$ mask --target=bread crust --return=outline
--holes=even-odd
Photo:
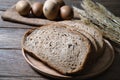
[[[81,30],[86,32],[91,35],[94,39],[97,46],[97,50],[96,54],[96,56],[97,54],[96,59],[100,57],[102,54],[104,50],[104,43],[102,33],[98,30],[96,30],[98,29],[94,27],[96,26],[89,24],[87,24],[79,20],[76,20],[72,21],[62,21],[58,23],[64,24],[69,26],[67,27],[73,30],[77,30],[75,31],[81,32]]]
[[[36,30],[39,30],[46,27],[49,28],[47,27],[51,28],[52,26],[56,26],[56,24],[49,24],[51,25],[42,26],[42,27],[30,30],[27,31],[24,36],[22,42],[22,47],[27,51],[39,59],[44,63],[48,65],[59,72],[63,74],[72,74],[77,73],[83,70],[84,70],[84,69],[86,65],[88,60],[91,53],[91,43],[88,38],[87,38],[82,34],[76,31],[71,30],[67,28],[68,32],[70,32],[72,34],[78,35],[83,38],[83,36],[87,43],[87,50],[86,54],[87,54],[84,59],[83,63],[81,65],[83,66],[81,66],[76,69],[73,69],[75,70],[68,72],[70,71],[66,72],[62,71],[64,70],[60,70],[56,67],[55,67],[41,58],[42,57],[38,57],[40,56],[34,53],[34,52],[29,50],[25,45],[24,42],[25,44],[26,37],[27,37],[33,32]],[[62,28],[62,27],[66,28],[67,27],[62,25],[58,23],[57,22],[57,26]]]

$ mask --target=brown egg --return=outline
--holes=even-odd
[[[43,11],[43,4],[40,2],[35,2],[32,6],[32,14],[37,17],[40,17],[42,15]]]
[[[60,7],[56,1],[50,0],[46,0],[48,1],[45,1],[43,8],[43,12],[46,18],[50,20],[55,20],[57,18],[59,11]]]
[[[73,18],[74,14],[73,12],[73,8],[69,6],[65,5],[66,6],[62,6],[60,9],[60,14],[61,18],[65,20],[69,20]]]
[[[27,16],[30,12],[31,8],[31,6],[28,1],[24,0],[21,0],[17,2],[16,6],[16,10],[19,14],[23,16]]]

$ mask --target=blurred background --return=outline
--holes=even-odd
[[[117,16],[120,16],[120,0],[94,0],[92,1],[96,1],[102,4],[109,10]],[[0,0],[0,10],[5,10],[9,7],[10,7],[16,3],[18,1],[20,0],[9,0],[9,2],[12,4],[6,5],[6,0]],[[63,0],[68,3],[66,3],[66,4],[71,5],[69,2],[73,1],[71,2],[74,2],[71,4],[78,7],[81,8],[80,6],[80,2],[83,0]],[[40,1],[44,2],[46,0],[29,0],[32,1]],[[7,0],[7,2],[8,4],[8,0]]]

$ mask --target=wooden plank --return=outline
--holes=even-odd
[[[48,77],[45,76],[40,74],[41,73],[38,73],[29,66],[29,65],[25,60],[22,54],[21,50],[4,50],[0,49],[0,58],[1,56],[0,61],[0,80],[34,80],[32,79],[37,80],[48,80]]]
[[[28,16],[30,17],[24,17],[22,16],[16,11],[15,6],[12,6],[11,8],[4,12],[2,16],[0,17],[4,20],[7,20],[12,22],[16,22],[24,24],[33,25],[38,25],[36,26],[49,24],[55,22],[57,21],[53,21],[46,19],[38,18],[32,17]]]
[[[0,58],[1,56],[0,61],[0,78],[1,80],[5,80],[5,79],[7,80],[7,78],[10,78],[11,80],[16,79],[14,80],[18,79],[16,80],[23,79],[32,79],[32,77],[35,77],[36,80],[40,78],[40,80],[43,79],[43,80],[47,80],[47,78],[46,77],[41,75],[41,74],[36,73],[27,63],[23,57],[21,51],[22,50],[6,50],[0,49]],[[104,80],[102,79],[107,80],[119,80],[120,78],[119,76],[120,72],[120,62],[119,64],[120,60],[120,55],[118,54],[114,55],[116,56],[113,64],[112,65],[107,71],[100,75],[92,79],[93,80]]]
[[[23,35],[27,29],[22,29],[8,28],[0,28],[0,48],[13,48],[20,49],[21,47],[21,40]]]
[[[113,63],[111,67],[104,73],[98,76],[97,79],[95,78],[92,79],[95,80],[120,80],[120,76],[119,78],[120,74],[120,68],[119,70],[120,64],[120,50],[116,49],[115,50],[115,58]]]
[[[33,26],[22,24],[16,23],[5,21],[1,19],[0,20],[0,28],[5,28],[9,27],[14,28],[33,28]],[[3,11],[0,11],[0,18],[3,13]]]
[[[0,10],[4,10],[3,11],[7,9],[13,5],[16,4],[17,1],[20,1],[18,0],[0,0]]]
[[[50,80],[50,79],[38,77],[2,77],[4,78],[0,78],[0,80]],[[51,78],[51,80],[52,80],[52,79]]]
[[[25,60],[22,55],[21,50],[0,50],[0,58],[1,56],[0,61],[0,77],[5,76],[39,76],[39,74],[38,74],[29,66]]]

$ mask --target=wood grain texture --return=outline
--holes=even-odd
[[[47,78],[42,76],[42,75],[35,72],[26,62],[22,55],[22,54],[21,50],[4,50],[0,49],[0,58],[1,56],[0,61],[0,80],[10,78],[11,80],[14,79],[19,79],[17,80],[22,79],[20,80],[25,79],[25,80],[28,79],[32,79],[32,77],[36,77],[34,78],[37,80],[40,78],[40,80],[42,79],[45,80],[51,80]],[[112,66],[104,73],[103,74],[96,77],[90,80],[104,80],[102,79],[109,80],[119,80],[120,78],[119,79],[120,70],[119,72],[120,62],[119,64],[120,60],[120,55],[118,54],[114,55],[116,56]]]
[[[116,15],[119,16],[120,16],[120,1],[118,0],[93,0],[99,2],[105,6]],[[0,10],[5,11],[6,10],[13,5],[18,1],[20,0],[0,0]],[[70,5],[74,3],[75,3],[75,6],[76,4],[79,8],[80,7],[78,2],[77,4],[76,1],[79,1],[77,0],[70,0],[72,1],[68,0],[63,0],[67,3],[66,4]],[[42,1],[42,2],[45,0],[33,0],[36,1]],[[80,1],[82,0],[79,0]]]
[[[13,48],[20,49],[21,47],[21,40],[23,35],[27,29],[18,29],[10,28],[12,29],[8,28],[0,28],[0,48]]]
[[[120,3],[119,0],[111,0],[110,2],[109,0],[94,0],[94,1],[97,1],[104,5],[105,6],[111,11],[112,10],[113,13],[115,13],[115,15],[118,14],[117,16],[120,16],[120,13],[119,12],[120,12]],[[26,26],[22,25],[20,27],[19,24],[15,23],[14,25],[13,23],[10,22],[5,22],[2,19],[0,19],[0,27],[18,27],[18,28],[31,28],[32,27],[27,25]],[[9,0],[4,0],[4,1],[0,0],[0,2],[2,2],[0,3],[1,5],[0,6],[4,5],[4,4],[7,6],[7,4],[10,4],[8,6],[9,9],[12,5],[14,5],[16,2],[20,0],[11,0],[9,1]],[[78,7],[80,7],[79,3],[80,4],[80,2],[78,2],[78,0],[73,0],[73,1],[65,0],[66,4],[68,4],[68,5],[74,5]],[[41,1],[44,2],[44,0],[35,0],[35,1]],[[2,15],[3,13],[2,11],[0,11],[0,15]],[[79,1],[81,1],[81,0],[79,0]],[[2,7],[0,7],[1,9]],[[15,3],[13,4],[13,3]],[[1,3],[2,3],[2,4]],[[6,9],[7,10],[7,9]]]
[[[13,22],[18,22],[24,24],[32,25],[36,25],[36,26],[48,24],[54,22],[46,19],[36,18],[29,18],[23,17],[18,14],[15,9],[15,6],[14,8],[10,8],[13,6],[10,6],[8,10],[7,8],[7,12],[6,10],[2,15],[1,13],[1,17],[5,20],[7,20]],[[119,14],[119,9],[116,8],[120,7],[119,5],[120,5],[120,1],[118,4],[118,1],[117,0],[110,3],[107,2],[109,1],[103,1],[105,2],[101,1],[98,0],[98,2],[99,2],[104,5],[109,9],[112,9],[109,11],[113,10],[116,11],[114,10],[118,11],[117,14],[118,12]],[[69,1],[65,0],[66,4],[71,5],[72,5],[76,6],[80,8],[80,6],[81,0],[77,0]],[[37,0],[43,2],[45,1],[43,0]],[[29,1],[33,2],[35,1],[31,0]],[[25,26],[28,28],[30,27]],[[97,0],[93,0],[95,1]],[[15,5],[14,3],[13,5]],[[118,14],[117,16],[119,16]],[[114,5],[116,6],[113,6]]]
[[[1,11],[5,11],[7,9],[11,6],[15,4],[16,4],[17,1],[20,1],[18,0],[0,0],[0,9]]]
[[[37,26],[49,24],[57,21],[53,21],[46,19],[41,18],[29,17],[24,17],[22,16],[16,11],[15,6],[16,5],[12,6],[11,8],[4,12],[2,16],[0,17],[4,20],[7,20],[12,22],[16,22],[24,24],[32,25]]]
[[[31,26],[20,24],[8,22],[6,22],[1,19],[0,20],[0,80],[55,80],[50,78],[45,77],[40,74],[36,73],[27,63],[24,59],[22,55],[21,48],[21,39],[24,33],[27,29],[25,28],[32,28],[32,26]],[[115,45],[113,42],[112,44],[115,49],[115,59],[113,65],[104,73],[94,78],[88,80],[120,80],[120,61],[120,45]],[[105,6],[116,15],[119,16],[120,16],[120,0],[95,0],[93,1],[97,1],[101,3]],[[16,3],[16,2],[20,0],[0,0],[0,14],[1,16],[2,12],[6,10]],[[79,3],[76,3],[77,0],[65,0],[65,1],[68,5],[73,4],[79,7]],[[42,0],[37,0],[40,1]],[[80,1],[82,0],[78,0]]]
[[[0,57],[1,55],[0,62],[0,77],[5,76],[39,76],[36,72],[32,70],[30,66],[27,64],[22,55],[21,50],[0,50]]]
[[[41,77],[2,77],[2,78],[0,78],[0,80],[50,80],[50,79],[41,78]],[[51,79],[51,80],[53,80]]]
[[[1,56],[0,61],[0,80],[34,80],[32,79],[37,80],[48,80],[48,79],[41,75],[40,75],[31,68],[26,62],[22,55],[21,50],[1,50],[0,48],[0,58]]]
[[[0,28],[10,28],[8,27],[13,28],[32,28],[34,26],[23,25],[25,24],[14,23],[6,21],[3,21],[1,18],[0,21]],[[4,11],[0,11],[0,18],[1,16],[2,15]]]

